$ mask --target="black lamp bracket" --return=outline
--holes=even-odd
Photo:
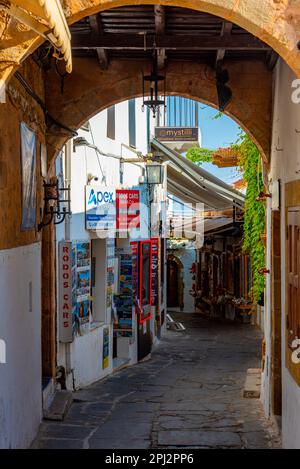
[[[56,181],[48,183],[44,181],[43,188],[44,186],[44,204],[43,219],[38,226],[38,231],[40,231],[45,227],[51,224],[53,220],[55,225],[63,223],[67,215],[71,217],[72,213],[71,212],[70,186],[59,188],[58,178],[54,180]],[[66,193],[66,197],[61,200],[60,196],[62,192]],[[51,201],[54,205],[49,205]],[[62,204],[67,205],[62,207]]]

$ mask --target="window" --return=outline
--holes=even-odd
[[[133,147],[136,147],[136,116],[135,103],[135,99],[131,99],[128,103],[128,113],[129,133],[129,145]]]
[[[115,106],[111,106],[111,107],[107,109],[107,137],[111,139],[115,140]]]

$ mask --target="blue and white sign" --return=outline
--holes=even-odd
[[[86,186],[86,212],[85,216],[86,222],[86,230],[116,230],[116,190],[113,188],[98,186]]]

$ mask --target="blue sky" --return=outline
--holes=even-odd
[[[202,147],[209,149],[217,149],[223,147],[227,147],[236,142],[240,129],[239,125],[229,117],[225,115],[217,119],[213,118],[219,113],[216,109],[200,104],[199,107],[199,125],[202,135]],[[241,175],[237,168],[220,168],[210,163],[204,163],[202,167],[224,181],[229,184],[241,177]]]

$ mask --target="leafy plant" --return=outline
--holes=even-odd
[[[214,150],[207,149],[203,148],[193,147],[188,150],[188,151],[186,155],[187,158],[200,166],[202,163],[207,162],[212,162],[213,154],[214,154]]]
[[[259,273],[259,270],[265,267],[265,249],[261,239],[261,235],[264,231],[265,227],[265,207],[263,201],[257,201],[260,192],[264,191],[264,186],[262,177],[261,162],[261,157],[259,151],[248,135],[241,131],[238,141],[231,147],[237,151],[239,158],[239,164],[244,173],[244,178],[247,183],[247,187],[245,203],[244,228],[243,250],[250,255],[252,274],[252,281],[251,296],[254,303],[257,303],[264,291],[265,285],[265,279],[263,275]]]

